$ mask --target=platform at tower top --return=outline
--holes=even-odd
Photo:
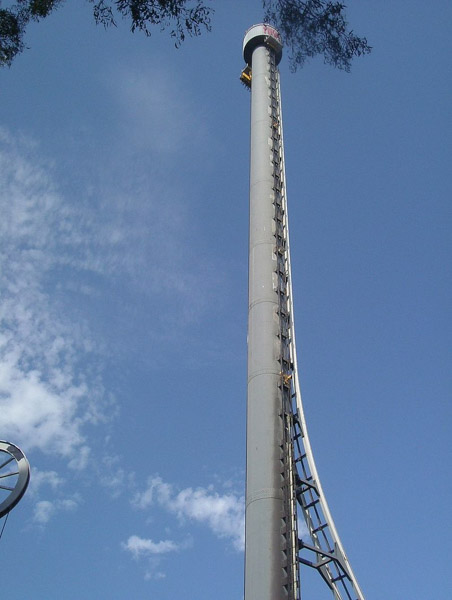
[[[280,61],[282,56],[282,48],[283,46],[280,34],[272,25],[264,23],[260,24],[254,25],[246,31],[243,44],[243,55],[245,60],[248,65],[251,65],[252,54],[255,48],[261,45],[267,46],[271,48],[275,51],[277,65]]]

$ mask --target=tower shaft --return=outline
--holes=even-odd
[[[291,600],[296,598],[297,567],[294,558],[294,517],[289,507],[295,491],[290,485],[292,464],[288,460],[290,442],[282,383],[284,375],[290,376],[290,361],[288,345],[284,343],[282,320],[287,313],[281,287],[285,280],[283,256],[285,246],[281,192],[278,188],[278,181],[282,181],[282,150],[279,125],[280,121],[278,76],[275,50],[266,44],[258,45],[252,52],[250,204],[249,264],[248,376],[247,429],[247,449],[245,583],[245,600],[274,600],[285,597]]]
[[[300,564],[317,570],[336,600],[365,600],[346,557],[327,504],[317,472],[307,432],[298,379],[292,292],[287,204],[285,178],[279,73],[277,66],[283,52],[279,33],[268,24],[254,25],[244,36],[244,57],[247,64],[240,78],[251,90],[250,218],[249,241],[249,284],[246,509],[245,518],[245,600],[300,600]],[[303,535],[298,535],[297,511],[304,518]]]

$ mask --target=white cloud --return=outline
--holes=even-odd
[[[155,542],[150,539],[141,538],[137,535],[133,535],[128,538],[127,542],[122,545],[128,551],[136,558],[137,558],[143,555],[153,555],[168,554],[166,553],[177,551],[184,547],[184,545],[175,542],[171,540],[164,540],[157,542]]]
[[[303,540],[308,542],[312,542],[307,525],[303,516],[300,508],[297,513],[297,521],[298,537]]]
[[[142,538],[136,535],[131,535],[125,543],[122,543],[122,547],[132,555],[134,559],[146,559],[145,579],[148,580],[152,579],[157,580],[165,578],[166,576],[165,572],[159,569],[161,563],[164,556],[170,553],[181,551],[189,547],[192,543],[190,538],[182,542],[177,542],[168,539],[155,542],[151,539],[147,538]]]
[[[30,484],[26,495],[34,502],[34,506],[32,520],[35,524],[42,526],[46,525],[57,513],[75,511],[79,506],[82,500],[78,492],[69,496],[64,496],[62,492],[64,487],[65,481],[56,471],[43,471],[33,466],[30,480]],[[49,495],[50,491],[52,500],[41,499],[42,496]]]
[[[41,488],[46,489],[50,488],[54,491],[61,486],[65,481],[60,477],[56,471],[42,471],[35,467],[32,469],[32,474],[27,492],[28,496],[36,496],[40,492]]]
[[[242,551],[244,547],[244,510],[243,499],[239,498],[233,494],[220,495],[202,488],[194,489],[188,488],[178,493],[169,506],[180,518],[188,518],[208,525],[213,532],[220,537],[232,539],[235,547]]]
[[[111,354],[119,361],[122,354],[135,353],[141,357],[140,338],[148,348],[153,335],[161,341],[179,336],[187,324],[199,320],[211,302],[210,293],[220,294],[214,277],[209,278],[213,292],[199,294],[206,273],[199,273],[200,259],[195,262],[185,246],[184,238],[190,230],[190,210],[171,182],[158,180],[150,186],[150,177],[131,178],[125,164],[112,185],[89,187],[90,182],[80,178],[75,192],[66,181],[63,194],[55,177],[56,167],[44,158],[38,144],[0,128],[0,369],[0,428],[3,437],[20,446],[28,454],[35,449],[66,462],[72,469],[84,469],[94,453],[99,457],[99,435],[93,437],[89,427],[110,421],[116,414],[116,404],[105,389],[101,373]],[[99,480],[116,495],[130,482],[130,476],[119,463],[108,468]],[[36,519],[43,521],[54,514],[58,503],[40,504]],[[43,474],[36,487],[57,486],[57,479]],[[192,506],[191,516],[180,507],[172,511],[179,516],[199,520]],[[208,522],[218,535],[228,535],[216,524],[213,511]],[[119,324],[120,336],[112,330],[111,323]],[[154,308],[158,309],[159,318],[150,320]],[[160,497],[166,490],[162,481],[159,487]]]
[[[0,263],[2,297],[0,307],[0,424],[4,435],[28,451],[34,448],[68,459],[73,468],[84,468],[89,452],[84,427],[87,423],[97,423],[105,405],[103,388],[93,369],[89,371],[79,366],[95,346],[82,321],[68,318],[55,299],[55,288],[49,283],[54,269],[68,259],[77,231],[70,221],[70,212],[58,192],[49,174],[49,165],[38,159],[37,146],[28,140],[14,138],[0,129],[0,206],[1,210],[0,229],[1,246]],[[48,514],[50,509],[43,504],[41,515]]]
[[[109,454],[103,456],[100,462],[96,463],[98,481],[103,485],[113,498],[117,498],[119,496],[125,491],[129,492],[131,490],[135,488],[135,473],[136,472],[124,469],[121,457],[118,455],[113,455]]]
[[[36,522],[40,524],[44,524],[48,522],[55,510],[55,507],[53,503],[49,501],[44,500],[38,502],[35,507],[33,519]]]
[[[136,494],[132,502],[135,507],[143,509],[148,507],[157,502],[162,505],[168,505],[173,492],[173,488],[170,484],[163,482],[162,478],[158,477],[152,477],[148,479],[147,486],[145,490]]]
[[[80,502],[78,496],[73,498],[58,499],[53,501],[43,500],[37,502],[34,509],[33,520],[37,525],[46,525],[52,517],[58,512],[65,512],[69,511],[71,512],[77,509]]]
[[[173,486],[165,482],[159,477],[149,478],[146,489],[136,495],[133,501],[134,506],[144,509],[156,503],[169,512],[176,515],[181,521],[188,520],[206,524],[214,534],[221,538],[228,538],[232,540],[234,547],[238,550],[244,550],[244,498],[232,493],[220,494],[209,488],[187,488],[175,493]]]
[[[0,367],[0,424],[2,428],[12,440],[20,440],[20,444],[29,450],[36,447],[48,452],[55,452],[63,456],[73,456],[76,450],[84,454],[84,439],[80,431],[82,418],[77,415],[81,400],[86,393],[85,386],[74,386],[69,382],[64,386],[56,386],[54,381],[44,378],[43,373],[38,370],[26,370],[21,365],[21,356],[17,347],[8,352],[8,344],[4,342],[0,347],[1,358]],[[59,377],[63,375],[60,370]]]
[[[212,487],[206,488],[188,488],[178,491],[170,484],[163,481],[161,477],[156,476],[149,478],[145,489],[141,492],[136,493],[132,501],[132,505],[140,509],[146,510],[152,507],[157,507],[175,516],[183,526],[193,522],[205,525],[217,536],[231,541],[236,550],[240,551],[244,549],[244,498],[232,492],[225,494],[219,494]],[[133,535],[122,545],[135,559],[144,558],[146,563],[145,579],[160,579],[165,577],[165,573],[159,569],[163,555],[184,549],[191,545],[191,539],[181,543],[168,539],[157,542],[151,539]]]

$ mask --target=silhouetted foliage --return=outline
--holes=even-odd
[[[87,0],[93,7],[93,13],[96,23],[107,26],[116,26],[116,18],[121,17],[129,20],[132,32],[139,30],[150,36],[152,26],[159,26],[162,30],[170,28],[170,34],[174,39],[177,47],[183,42],[186,36],[198,36],[203,29],[210,30],[210,20],[213,9],[206,6],[202,0]],[[10,66],[15,56],[24,50],[25,46],[23,40],[27,26],[30,21],[39,21],[47,16],[65,0],[16,0],[15,4],[5,9],[0,8],[0,66]]]
[[[366,38],[359,38],[350,30],[344,14],[346,6],[342,3],[322,0],[263,0],[265,15],[265,21],[272,23],[279,31],[283,39],[285,47],[289,49],[289,58],[292,70],[302,67],[307,59],[318,54],[323,55],[325,62],[345,71],[350,71],[352,57],[370,53],[371,49],[367,42]]]
[[[282,34],[285,46],[289,48],[291,67],[295,70],[304,64],[307,58],[322,53],[326,62],[349,72],[352,58],[371,51],[366,39],[355,36],[352,31],[348,31],[344,14],[345,4],[323,0],[262,0],[265,15],[264,19],[277,27]],[[92,6],[95,21],[105,27],[116,26],[118,17],[128,20],[132,32],[139,30],[149,37],[153,26],[158,26],[162,31],[168,29],[178,48],[187,36],[199,36],[203,30],[210,31],[213,8],[205,4],[203,0],[87,0]],[[0,66],[10,66],[14,58],[25,49],[24,37],[28,23],[32,21],[40,21],[61,5],[65,0],[18,0],[7,8],[0,8]]]
[[[12,14],[10,11],[0,8],[0,64],[5,65],[10,65],[15,55],[23,50],[22,34],[23,29],[17,15]]]
[[[116,25],[112,3],[116,12],[124,18],[130,20],[132,32],[139,30],[144,32],[147,36],[151,35],[150,26],[159,25],[161,29],[171,28],[170,34],[174,39],[177,47],[183,42],[186,36],[199,36],[203,28],[210,31],[210,17],[213,9],[208,7],[200,0],[117,0],[113,2],[109,0],[88,0],[93,4],[95,21],[107,27],[111,25]]]
[[[25,47],[23,39],[27,25],[31,21],[38,21],[46,17],[65,0],[17,0],[15,5],[5,9],[0,7],[0,66],[10,66],[16,55],[23,51]]]

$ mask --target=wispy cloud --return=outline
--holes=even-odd
[[[32,519],[32,523],[36,524],[43,528],[57,513],[72,512],[76,511],[83,500],[78,493],[67,494],[66,488],[66,480],[55,471],[44,471],[33,466],[27,497],[34,503]]]
[[[228,540],[238,552],[244,549],[244,499],[239,494],[235,494],[231,491],[226,494],[221,494],[215,491],[213,486],[206,488],[186,488],[178,491],[173,485],[163,481],[161,477],[155,476],[148,479],[145,489],[136,493],[132,500],[132,505],[137,508],[148,511],[154,509],[164,510],[178,520],[180,525],[186,527],[195,523],[206,525],[216,537]],[[146,567],[145,574],[145,579],[160,579],[165,577],[165,572],[160,568],[165,554],[182,550],[191,546],[191,537],[181,543],[168,539],[157,541],[132,534],[122,545],[136,559],[144,559]]]
[[[34,466],[33,473],[27,492],[28,496],[35,497],[37,496],[42,488],[46,489],[50,488],[54,492],[64,483],[64,479],[55,471],[43,471]]]
[[[181,542],[167,539],[156,542],[148,538],[143,538],[136,535],[131,535],[126,542],[122,543],[122,547],[132,555],[135,560],[141,559],[145,559],[146,563],[145,575],[145,579],[152,579],[157,580],[165,578],[166,574],[161,568],[163,557],[169,553],[178,552],[186,549],[192,545],[191,538]]]
[[[73,466],[84,467],[88,453],[81,430],[83,415],[78,415],[81,404],[87,392],[85,385],[73,385],[70,381],[64,386],[56,386],[54,380],[45,378],[41,370],[25,370],[21,363],[22,355],[17,347],[9,351],[7,342],[0,345],[1,357],[0,372],[1,412],[0,421],[3,431],[29,449],[36,447],[44,451],[53,451],[74,460],[76,451],[84,458]],[[56,376],[62,376],[61,370]]]
[[[146,322],[146,344],[154,336],[180,335],[181,326],[201,318],[202,306],[209,305],[209,297],[199,294],[201,275],[195,273],[189,252],[184,252],[181,240],[187,230],[187,215],[166,182],[154,183],[150,194],[149,183],[124,177],[107,189],[89,190],[89,181],[80,181],[79,197],[64,197],[53,175],[54,171],[35,142],[0,129],[0,251],[1,289],[0,316],[0,426],[5,435],[28,451],[34,448],[65,458],[73,468],[84,468],[89,458],[91,445],[87,425],[103,423],[115,414],[114,402],[104,387],[101,371],[109,353],[118,356],[129,346],[141,352],[138,336]],[[154,307],[159,310],[159,319],[148,319]],[[114,334],[110,323],[116,323],[121,335]],[[122,477],[119,466],[115,476]]]
[[[80,363],[95,346],[83,324],[62,314],[54,297],[54,291],[48,277],[69,252],[62,247],[61,239],[69,239],[75,230],[69,224],[67,210],[43,162],[38,160],[35,145],[28,140],[15,139],[2,129],[0,133],[0,201],[2,216],[0,221],[1,253],[0,263],[2,296],[0,306],[0,425],[5,435],[28,450],[35,448],[64,457],[76,468],[83,468],[89,455],[89,448],[83,430],[85,424],[98,422],[102,419],[103,389],[96,374],[80,367]]]
[[[208,136],[208,129],[204,123],[204,119],[199,118],[199,102],[190,97],[189,87],[182,77],[174,77],[171,66],[158,65],[148,66],[142,68],[129,65],[117,68],[116,72],[110,77],[110,91],[117,100],[123,126],[124,135],[128,140],[128,146],[134,150],[146,148],[147,152],[158,152],[160,162],[166,158],[174,161],[174,155],[181,157],[189,151],[201,150],[202,141]]]
[[[135,472],[124,469],[122,458],[118,455],[105,454],[98,465],[98,479],[102,486],[110,493],[111,497],[116,498],[122,494],[126,490],[134,489],[135,485]]]
[[[173,514],[183,523],[187,521],[205,524],[218,537],[231,540],[236,550],[244,550],[244,501],[242,497],[232,492],[225,494],[220,494],[212,488],[186,488],[180,491],[176,491],[173,485],[166,483],[159,477],[153,477],[148,480],[145,490],[136,494],[133,500],[134,507],[144,509],[156,505]]]
[[[46,525],[51,518],[58,512],[70,512],[74,511],[79,507],[80,501],[78,497],[71,498],[59,499],[53,501],[43,500],[37,502],[34,509],[33,520],[36,524],[42,526]]]
[[[153,336],[161,341],[181,336],[188,324],[198,321],[212,303],[211,293],[221,293],[213,267],[204,259],[193,260],[185,232],[190,231],[190,213],[177,189],[171,182],[129,177],[127,171],[115,178],[115,184],[95,185],[81,179],[76,191],[71,186],[59,185],[58,171],[35,141],[0,128],[0,326],[0,427],[3,437],[21,446],[26,453],[37,450],[78,470],[85,469],[95,448],[98,463],[104,465],[99,481],[117,497],[125,485],[133,487],[133,475],[124,471],[121,457],[99,456],[99,435],[92,436],[92,427],[111,422],[118,412],[116,402],[107,389],[101,373],[111,357],[135,351],[141,359],[140,337],[144,328],[146,349]],[[198,490],[185,491],[185,496],[174,497],[170,511],[178,517],[206,523],[217,535],[231,538],[235,546],[240,546],[240,534],[231,533],[240,518],[233,499]],[[44,524],[53,516],[68,509],[67,491],[57,471],[37,471],[33,468],[31,491],[35,490],[35,521]],[[212,271],[210,292],[199,293],[207,270]],[[50,501],[43,491],[57,492],[57,499]],[[204,505],[204,517],[195,508]],[[120,333],[112,331],[112,323],[117,324]],[[150,318],[155,307],[159,319]]]
[[[162,540],[158,542],[155,542],[150,539],[145,539],[133,534],[123,545],[124,548],[132,554],[134,558],[138,558],[142,556],[166,554],[170,552],[178,551],[186,547],[186,544],[174,542],[173,540]]]

